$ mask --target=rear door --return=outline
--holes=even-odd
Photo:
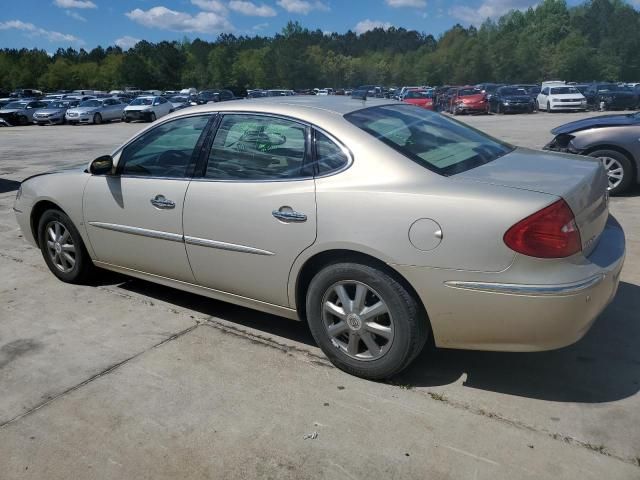
[[[222,117],[200,179],[194,178],[189,187],[185,200],[183,220],[187,253],[197,282],[206,287],[281,306],[289,306],[287,287],[290,270],[296,257],[316,240],[316,217],[315,184],[312,173],[307,167],[311,152],[309,143],[310,131],[309,126],[288,119],[258,114],[229,114]]]

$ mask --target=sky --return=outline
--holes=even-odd
[[[142,39],[152,42],[199,38],[212,41],[221,33],[232,33],[236,35],[273,35],[291,20],[298,21],[308,29],[343,33],[350,29],[359,34],[376,27],[402,27],[416,30],[437,36],[457,23],[464,25],[479,24],[486,18],[496,18],[512,9],[526,9],[538,2],[529,0],[252,0],[0,0],[0,48],[39,48],[53,53],[60,47],[84,48],[89,50],[97,46],[118,45],[124,49],[129,48]],[[639,8],[640,0],[628,0]],[[577,4],[580,0],[568,0],[569,5]]]

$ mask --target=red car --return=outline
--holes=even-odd
[[[473,113],[488,113],[489,109],[489,104],[485,94],[479,89],[475,87],[461,87],[454,92],[451,98],[451,102],[449,108],[449,112],[455,115],[464,113],[468,114]]]
[[[403,102],[418,106],[424,108],[428,110],[434,110],[433,97],[433,92],[425,90],[410,90],[405,93],[403,98]]]

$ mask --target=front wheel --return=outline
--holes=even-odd
[[[547,106],[546,109],[547,113],[551,113],[552,112],[551,107],[549,102],[547,102]]]
[[[52,273],[61,280],[68,283],[81,283],[88,279],[94,267],[78,231],[68,216],[61,211],[52,209],[44,212],[38,223],[38,242],[45,261]]]
[[[102,118],[101,114],[97,113],[96,113],[93,118],[93,123],[97,125],[102,123]]]
[[[423,308],[410,292],[394,278],[382,270],[356,263],[337,263],[324,268],[311,281],[307,294],[306,309],[309,326],[316,342],[333,364],[350,374],[373,380],[387,379],[403,370],[421,351],[428,337],[428,322]]]
[[[617,195],[622,193],[629,188],[633,181],[633,169],[630,160],[623,154],[614,150],[595,150],[588,155],[594,157],[601,161],[607,173],[609,184],[608,188],[611,195]]]
[[[156,114],[153,112],[151,112],[150,117],[150,122],[155,122],[156,120]]]

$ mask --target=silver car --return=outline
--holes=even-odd
[[[52,100],[46,107],[38,110],[33,115],[33,123],[41,126],[57,124],[63,124],[66,122],[65,115],[68,109],[76,107],[80,104],[77,100]]]
[[[115,98],[97,99],[84,100],[77,107],[67,110],[65,117],[66,121],[71,124],[99,124],[107,121],[120,120],[126,105]]]
[[[441,115],[393,101],[302,96],[209,104],[173,113],[139,133],[109,155],[94,160],[86,170],[39,175],[23,181],[14,208],[25,239],[40,249],[50,270],[64,282],[83,282],[99,267],[308,323],[317,343],[334,364],[348,372],[371,379],[388,378],[405,368],[419,353],[429,336],[441,347],[488,350],[535,351],[562,347],[580,339],[615,295],[625,255],[624,233],[608,210],[607,177],[600,161],[574,156],[515,148]]]

